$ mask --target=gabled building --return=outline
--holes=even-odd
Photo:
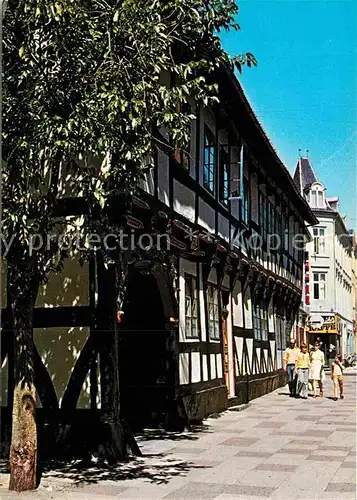
[[[301,195],[304,196],[314,214],[318,220],[318,224],[309,229],[312,239],[307,245],[307,249],[305,272],[305,304],[309,307],[308,328],[309,340],[311,344],[320,336],[326,357],[331,361],[336,352],[345,357],[350,353],[353,334],[352,285],[352,244],[344,219],[339,212],[339,200],[335,197],[328,197],[324,186],[318,179],[308,158],[301,157],[298,161],[294,177],[294,181]]]
[[[176,151],[166,130],[161,129],[159,144],[135,196],[126,205],[117,200],[108,209],[108,215],[127,233],[134,233],[135,246],[127,251],[128,270],[125,301],[111,308],[121,270],[115,269],[112,282],[102,287],[98,272],[101,265],[95,252],[89,262],[81,267],[76,256],[66,261],[62,274],[50,276],[48,283],[39,293],[34,316],[34,334],[40,421],[46,430],[54,420],[57,424],[41,441],[48,443],[66,438],[70,444],[91,432],[92,416],[105,412],[107,379],[101,375],[106,363],[101,344],[117,320],[120,391],[122,415],[133,428],[160,426],[179,428],[189,421],[199,420],[230,405],[242,403],[285,385],[286,379],[282,367],[283,353],[291,335],[302,297],[304,253],[301,237],[308,234],[307,226],[317,224],[316,218],[268,139],[234,74],[221,69],[218,73],[220,104],[212,108],[192,105],[196,118],[191,125],[189,147],[184,151]],[[8,436],[11,399],[12,353],[9,347],[2,362],[3,436]],[[79,194],[73,199],[65,188],[59,205],[59,216],[77,218],[85,213],[86,204]],[[147,235],[157,241],[157,236],[169,236],[169,247],[153,248]],[[5,326],[11,336],[11,321],[7,313],[5,296],[3,315]],[[295,236],[300,236],[300,245],[295,244]]]

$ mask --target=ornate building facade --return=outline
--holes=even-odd
[[[338,198],[328,197],[324,186],[317,178],[308,158],[299,158],[294,176],[294,180],[301,194],[306,199],[318,221],[318,225],[309,228],[311,239],[306,248],[305,285],[305,302],[309,309],[308,326],[309,342],[312,343],[320,336],[326,356],[330,364],[336,352],[344,357],[350,354],[353,341],[352,266],[352,247],[351,238],[346,227],[344,219],[339,212],[339,203]]]

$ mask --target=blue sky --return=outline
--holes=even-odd
[[[238,21],[242,30],[222,35],[223,46],[232,55],[250,51],[258,58],[258,67],[250,69],[245,68],[239,78],[253,108],[282,160],[292,173],[295,168],[300,147],[303,154],[309,149],[309,158],[319,179],[327,187],[327,196],[338,196],[340,200],[340,212],[348,215],[348,226],[357,228],[356,202],[357,180],[357,71],[356,67],[357,49],[357,0],[238,0],[239,12]]]

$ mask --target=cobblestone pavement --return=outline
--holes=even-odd
[[[44,474],[39,488],[36,492],[19,495],[21,499],[95,499],[102,500],[110,498],[127,499],[168,499],[261,500],[265,499],[288,500],[298,499],[311,500],[319,499],[356,500],[356,370],[349,370],[345,376],[345,391],[346,399],[335,402],[329,397],[332,392],[332,382],[326,378],[326,398],[302,400],[289,398],[285,387],[251,402],[251,406],[242,412],[228,411],[216,418],[210,418],[199,429],[182,434],[164,434],[160,436],[154,432],[138,439],[144,454],[143,458],[106,470],[95,468],[83,471],[77,469],[73,465]],[[16,494],[7,491],[8,476],[2,475],[0,479],[0,496],[1,500],[19,498]]]

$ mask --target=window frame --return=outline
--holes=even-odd
[[[254,340],[261,341],[268,341],[268,310],[267,306],[263,303],[258,301],[257,302],[253,301],[253,324]]]
[[[314,226],[313,230],[313,234],[314,254],[317,255],[326,255],[326,232],[324,227],[319,227],[315,228]]]
[[[207,303],[208,334],[210,340],[216,341],[220,341],[221,327],[221,319],[220,311],[221,307],[220,300],[220,292],[218,288],[215,284],[208,283],[206,291]]]
[[[229,202],[230,194],[231,158],[231,149],[229,145],[221,144],[219,151],[219,201],[227,207]]]
[[[249,183],[247,177],[246,178],[243,174],[242,186],[242,190],[241,209],[241,218],[242,222],[248,226],[249,225],[250,215],[250,188]]]
[[[327,294],[327,272],[323,272],[319,271],[317,272],[313,272],[312,280],[313,286],[313,299],[316,300],[326,300]]]
[[[199,309],[199,297],[198,282],[197,277],[187,273],[184,273],[185,291],[184,289],[185,297],[185,337],[188,339],[198,339],[200,336]],[[189,322],[189,329],[187,327]],[[188,299],[189,301],[189,308],[188,305]],[[186,292],[189,291],[189,294]]]
[[[215,137],[213,133],[206,123],[204,126],[203,161],[203,186],[213,195],[215,195],[216,185],[217,156],[217,142]],[[206,156],[208,153],[208,157]]]

